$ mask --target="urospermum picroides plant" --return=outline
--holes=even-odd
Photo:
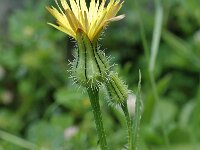
[[[101,34],[107,25],[111,22],[120,20],[124,18],[124,15],[116,16],[121,7],[124,2],[123,0],[90,0],[89,8],[87,5],[85,0],[59,0],[61,1],[54,0],[58,8],[53,7],[47,7],[47,10],[57,19],[57,24],[47,23],[50,25],[74,38],[77,44],[76,54],[74,60],[71,64],[71,72],[74,82],[81,86],[86,88],[89,96],[92,108],[99,140],[99,143],[102,150],[106,150],[109,149],[106,139],[99,102],[99,90],[102,86],[106,87],[106,94],[107,92],[111,103],[115,105],[119,105],[123,110],[127,121],[128,129],[128,142],[127,149],[132,150],[133,148],[133,139],[132,122],[129,116],[127,105],[127,100],[129,92],[128,88],[124,82],[119,78],[117,73],[113,71],[110,63],[108,57],[105,56],[104,52],[100,50],[98,43],[99,38]]]

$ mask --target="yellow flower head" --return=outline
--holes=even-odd
[[[51,24],[53,23],[48,23],[48,24],[65,33],[76,39],[76,36],[78,29],[81,30],[86,33],[86,34],[92,42],[97,36],[98,36],[108,23],[112,21],[116,21],[120,20],[124,18],[124,15],[116,16],[116,15],[120,9],[123,3],[123,0],[109,0],[108,4],[106,4],[106,0],[90,0],[90,4],[89,8],[88,8],[85,0],[60,0],[60,2],[62,6],[62,9],[60,6],[57,1],[58,0],[55,0],[59,10],[52,6],[51,8],[47,6],[47,10],[55,17],[57,21],[57,25]]]

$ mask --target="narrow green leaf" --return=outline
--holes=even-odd
[[[141,73],[139,69],[139,76],[138,89],[136,97],[136,101],[135,112],[133,120],[133,143],[134,149],[138,149],[137,148],[139,133],[140,122],[142,113],[142,107],[141,92]]]
[[[160,3],[158,3],[157,6],[155,20],[155,24],[153,33],[153,37],[152,41],[151,50],[150,60],[149,67],[150,72],[153,72],[155,67],[156,58],[158,53],[159,45],[160,41],[161,31],[163,19],[163,9]]]

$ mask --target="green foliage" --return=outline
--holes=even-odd
[[[0,129],[6,132],[28,141],[34,145],[39,149],[56,150],[89,150],[98,149],[97,137],[89,100],[87,93],[84,93],[83,89],[75,85],[72,86],[72,82],[68,77],[70,76],[67,70],[69,70],[68,59],[73,60],[72,51],[74,46],[66,35],[50,27],[46,24],[50,17],[45,9],[45,5],[49,5],[47,1],[34,1],[28,0],[22,7],[15,9],[5,18],[8,24],[6,29],[0,37]],[[166,149],[175,150],[197,150],[200,146],[200,119],[199,115],[200,111],[200,32],[200,12],[198,0],[170,0],[162,1],[163,13],[163,23],[161,33],[161,38],[154,69],[155,85],[159,99],[158,103],[155,100],[149,75],[149,63],[144,51],[142,38],[140,33],[141,21],[143,25],[148,49],[151,45],[155,14],[155,1],[142,0],[126,1],[121,12],[126,14],[126,18],[119,22],[111,24],[105,32],[101,41],[102,49],[106,47],[105,54],[115,56],[111,61],[120,65],[114,67],[125,80],[129,87],[136,95],[138,78],[138,71],[140,68],[142,74],[141,97],[143,104],[142,108],[143,112],[139,129],[138,150],[162,150]],[[120,109],[114,109],[107,106],[106,102],[101,97],[100,102],[103,114],[104,127],[107,132],[107,136],[108,142],[112,149],[120,149],[126,146],[126,130],[122,113]],[[15,142],[20,139],[14,138],[9,140],[0,134],[0,150],[24,150],[23,142]],[[166,137],[170,140],[166,143]],[[140,13],[138,15],[137,8]]]

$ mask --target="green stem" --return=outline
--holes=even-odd
[[[125,115],[127,124],[128,132],[128,150],[133,150],[133,128],[131,127],[133,127],[131,118],[130,117],[128,110],[127,103],[128,102],[124,102],[121,106],[122,109]]]
[[[0,132],[0,138],[4,140],[19,146],[24,148],[32,150],[30,149],[36,149],[36,145],[30,142],[18,137],[11,134],[3,131],[1,129]]]
[[[101,111],[100,112],[99,96],[99,91],[96,89],[90,89],[92,88],[88,89],[88,93],[90,100],[93,112],[95,122],[98,136],[101,149],[104,150],[108,150],[107,141],[106,142],[106,137],[103,125]]]

